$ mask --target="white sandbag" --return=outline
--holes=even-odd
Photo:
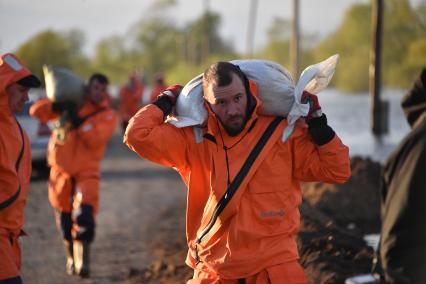
[[[68,69],[63,68],[44,65],[43,68],[44,76],[45,80],[46,94],[49,99],[53,101],[72,101],[78,105],[82,103],[84,99],[85,93],[85,82],[79,77],[74,73]]]
[[[316,94],[326,88],[332,77],[338,60],[338,55],[334,55],[326,60],[317,64],[307,67],[302,73],[298,83],[294,86],[293,80],[289,72],[283,67],[275,62],[264,60],[240,60],[230,61],[234,64],[238,65],[248,78],[256,82],[258,91],[258,95],[262,103],[259,113],[265,115],[270,115],[283,116],[288,118],[289,124],[283,135],[283,142],[291,135],[296,121],[299,117],[308,115],[309,109],[309,104],[302,104],[300,101],[304,89],[314,94]],[[204,106],[202,83],[202,73],[186,84],[178,98],[176,105],[176,116],[169,118],[168,122],[178,127],[195,126],[204,124],[207,118],[207,111]]]

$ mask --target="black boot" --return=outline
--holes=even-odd
[[[66,253],[67,260],[66,263],[66,273],[70,275],[74,275],[75,273],[74,261],[73,252],[73,243],[69,241],[65,240],[64,241],[64,245]]]
[[[88,278],[90,275],[89,263],[90,261],[90,255],[89,251],[90,247],[89,242],[81,241],[74,241],[73,249],[74,255],[74,260],[75,270],[76,274],[83,278]]]

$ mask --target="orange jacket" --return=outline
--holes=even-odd
[[[0,58],[0,207],[0,231],[5,230],[11,231],[14,235],[18,236],[24,221],[24,206],[26,202],[31,173],[31,153],[29,140],[24,130],[22,128],[22,136],[17,122],[11,112],[8,102],[8,96],[6,93],[6,87],[32,73],[24,66],[18,71],[14,70]],[[20,153],[23,148],[22,156],[18,168],[16,168]]]
[[[149,102],[152,103],[161,92],[167,88],[168,87],[162,84],[155,84],[152,89],[150,95],[150,97]]]
[[[141,104],[141,100],[143,95],[144,90],[144,86],[140,82],[136,81],[136,83],[133,87],[127,84],[122,87],[119,94],[120,98],[120,113],[123,121],[127,121],[137,112]]]
[[[186,232],[189,249],[186,263],[197,270],[215,274],[224,279],[236,279],[253,275],[269,267],[298,259],[297,246],[294,237],[298,231],[300,214],[298,208],[301,202],[300,181],[321,181],[333,183],[344,183],[350,175],[349,154],[348,149],[337,136],[324,146],[318,146],[312,141],[307,128],[297,125],[290,139],[284,143],[280,139],[288,120],[282,121],[271,137],[231,201],[218,218],[214,226],[198,246],[195,241],[210,219],[215,207],[227,188],[227,173],[224,147],[220,135],[221,131],[226,146],[235,145],[228,152],[230,179],[234,178],[254,146],[273,117],[257,115],[258,103],[255,111],[242,132],[236,137],[228,136],[214,114],[210,113],[206,127],[202,128],[202,132],[209,135],[210,139],[205,138],[197,144],[193,127],[177,128],[170,124],[163,122],[163,112],[154,105],[148,105],[142,109],[131,119],[123,141],[142,157],[165,166],[172,167],[179,172],[188,188]],[[197,263],[195,259],[197,251],[201,262]]]
[[[72,176],[77,174],[86,173],[99,173],[100,167],[100,162],[103,156],[107,143],[114,131],[118,120],[115,112],[112,108],[108,107],[108,103],[105,99],[100,105],[95,105],[87,100],[80,108],[78,113],[81,118],[87,117],[85,121],[80,125],[78,129],[73,129],[68,132],[66,140],[63,144],[58,143],[55,129],[52,133],[48,146],[48,162],[50,166],[58,168]],[[50,120],[58,118],[58,114],[52,111],[52,102],[47,99],[43,99],[34,103],[30,109],[30,114],[45,123]]]

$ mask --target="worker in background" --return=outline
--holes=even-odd
[[[66,111],[68,119],[62,129],[53,129],[48,148],[48,163],[51,168],[48,187],[49,200],[55,211],[56,220],[62,232],[67,256],[66,270],[68,274],[76,274],[82,277],[89,277],[90,273],[89,259],[90,253],[90,245],[93,241],[95,236],[95,217],[99,209],[100,171],[100,163],[109,140],[115,130],[118,119],[117,114],[110,106],[106,95],[108,83],[107,77],[101,74],[93,74],[89,80],[87,87],[87,93],[81,107],[70,101],[64,102],[53,102],[48,99],[42,99],[33,104],[29,113],[45,123],[50,120],[59,119]],[[62,134],[58,135],[60,130]]]
[[[13,54],[7,53],[0,56],[0,283],[11,284],[17,284],[22,283],[20,275],[21,256],[18,238],[23,235],[22,227],[24,223],[24,207],[26,202],[30,180],[31,172],[31,152],[29,140],[25,131],[14,117],[13,113],[22,111],[25,102],[28,101],[28,92],[30,88],[40,87],[41,83],[39,79],[31,73],[29,69],[21,63],[19,59]]]
[[[161,73],[157,73],[155,76],[154,81],[150,95],[149,102],[150,103],[152,103],[161,92],[167,88],[164,81],[164,75]]]
[[[298,232],[300,220],[299,206],[302,199],[299,181],[320,181],[332,183],[344,183],[350,176],[349,151],[329,125],[315,95],[304,92],[303,100],[310,103],[310,111],[306,119],[307,125],[300,120],[288,141],[282,142],[282,132],[289,122],[281,117],[265,116],[258,113],[260,102],[257,96],[255,83],[249,81],[239,67],[228,62],[217,62],[205,70],[203,77],[204,101],[209,114],[206,126],[201,128],[202,140],[195,139],[193,127],[178,128],[164,121],[175,105],[182,87],[178,85],[171,86],[161,93],[154,102],[141,109],[130,121],[124,137],[124,142],[142,157],[178,171],[188,188],[186,223],[186,235],[189,249],[186,262],[194,271],[193,279],[187,283],[235,283],[280,284],[307,283],[304,271],[298,261],[298,252],[295,236]]]
[[[382,217],[381,236],[378,254],[378,263],[375,269],[382,276],[385,283],[426,283],[426,224],[423,219],[426,214],[426,91],[426,68],[424,68],[419,77],[415,82],[413,87],[405,96],[402,101],[402,106],[408,122],[412,129],[410,133],[402,140],[384,164],[381,187],[382,199],[381,209]]]
[[[120,101],[120,105],[121,125],[123,134],[127,126],[129,120],[137,111],[140,107],[142,103],[142,99],[144,90],[144,84],[143,86],[141,75],[135,71],[130,75],[127,83],[122,86],[119,93]]]

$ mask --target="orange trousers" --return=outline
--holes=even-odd
[[[193,279],[189,280],[186,284],[236,284],[240,283],[253,284],[307,284],[307,280],[305,276],[304,271],[298,261],[292,261],[294,262],[285,263],[267,268],[268,269],[263,270],[255,275],[245,278],[245,282],[240,282],[242,281],[237,279],[233,280],[228,280],[222,279],[213,273],[210,273],[197,270],[194,270],[194,274]]]
[[[21,257],[20,247],[18,242],[19,234],[13,233],[5,229],[0,228],[0,281],[3,280],[19,277],[20,273]]]
[[[56,218],[58,226],[62,231],[65,239],[71,242],[71,234],[73,239],[81,240],[92,241],[94,237],[95,223],[95,216],[98,210],[99,202],[99,192],[100,182],[99,173],[80,174],[72,177],[70,175],[56,167],[52,167],[50,172],[49,183],[49,200],[52,206],[57,211]]]

